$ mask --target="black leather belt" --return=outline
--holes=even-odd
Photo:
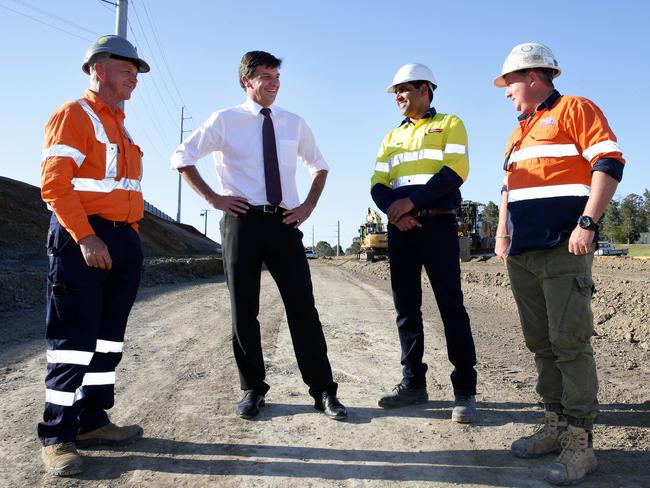
[[[271,214],[282,213],[285,209],[281,207],[277,206],[269,205],[253,205],[248,207],[250,208],[249,209],[260,212],[265,213]]]
[[[94,222],[105,223],[117,228],[127,227],[132,225],[131,223],[123,221],[114,221],[101,217],[98,215],[92,215],[88,217],[89,222]]]
[[[452,209],[434,208],[429,209],[420,209],[415,212],[414,217],[430,217],[444,215],[455,215],[456,211]]]

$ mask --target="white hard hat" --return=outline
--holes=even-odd
[[[417,63],[410,63],[401,67],[396,73],[391,84],[387,89],[387,93],[395,93],[395,86],[399,84],[414,81],[428,81],[432,92],[437,87],[437,83],[431,70],[424,65]]]
[[[548,68],[554,70],[554,78],[561,74],[561,70],[555,57],[550,49],[545,45],[537,43],[524,43],[514,47],[506,58],[503,65],[501,75],[494,79],[494,85],[498,87],[505,87],[506,83],[503,77],[506,74],[521,70],[535,68]]]

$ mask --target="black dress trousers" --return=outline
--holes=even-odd
[[[304,382],[309,386],[309,393],[315,397],[325,390],[336,394],[337,385],[333,380],[331,367],[327,355],[327,348],[320,320],[315,305],[309,267],[302,242],[303,235],[301,231],[283,223],[281,209],[274,214],[251,208],[246,214],[234,217],[225,214],[220,223],[225,274],[231,300],[234,354],[238,368],[242,390],[254,390],[263,395],[270,387],[265,381],[265,370],[261,342],[260,325],[258,319],[261,270],[264,263],[278,287],[284,304],[297,362]]]

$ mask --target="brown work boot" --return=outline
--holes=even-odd
[[[511,446],[511,450],[514,456],[527,459],[539,457],[549,453],[558,452],[561,450],[559,439],[560,435],[566,431],[567,425],[567,421],[563,416],[551,411],[546,410],[545,413],[544,424],[539,427],[532,435],[515,440]]]
[[[83,470],[83,464],[82,457],[79,455],[73,442],[66,442],[41,447],[41,453],[42,459],[45,465],[47,472],[56,476],[69,476],[81,473]]]
[[[130,425],[121,427],[109,422],[109,423],[95,430],[78,435],[75,440],[78,447],[89,447],[101,445],[107,445],[117,447],[126,446],[140,439],[143,435],[143,429],[138,425]]]
[[[591,432],[579,427],[569,425],[567,431],[560,436],[560,441],[562,448],[562,452],[554,463],[548,465],[544,468],[545,472],[545,480],[553,484],[560,485],[572,485],[577,484],[583,481],[587,475],[595,470],[597,466],[596,458],[591,443]]]

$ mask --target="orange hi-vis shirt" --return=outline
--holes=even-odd
[[[510,254],[517,254],[527,250],[553,247],[569,237],[584,209],[590,194],[593,170],[605,172],[617,180],[621,180],[625,162],[615,136],[601,110],[592,102],[581,97],[563,96],[555,91],[531,115],[519,117],[519,126],[512,134],[507,146],[505,167],[506,171],[505,188],[508,193],[508,219],[511,242]]]
[[[118,108],[113,112],[105,102],[93,91],[87,90],[82,99],[65,103],[52,115],[46,125],[43,158],[41,165],[41,195],[61,224],[77,241],[95,233],[88,220],[88,216],[96,215],[112,221],[129,222],[137,231],[137,222],[143,218],[144,204],[140,182],[142,175],[142,154],[140,149],[132,140],[123,125],[124,113]]]

